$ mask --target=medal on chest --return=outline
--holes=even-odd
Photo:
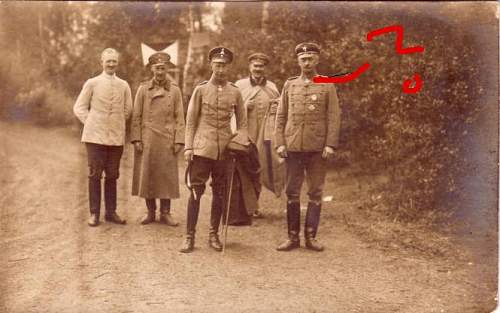
[[[318,98],[316,94],[312,94],[314,95],[311,95],[311,99],[314,101],[316,101]]]
[[[308,107],[308,108],[310,111],[314,111],[315,110],[315,106],[312,104],[311,103]]]

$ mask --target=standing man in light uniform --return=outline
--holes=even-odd
[[[317,242],[315,238],[319,224],[323,189],[327,170],[326,161],[332,157],[338,145],[341,113],[337,96],[336,90],[333,84],[318,84],[312,82],[313,77],[317,75],[316,68],[318,64],[320,50],[318,45],[314,43],[300,43],[295,49],[298,63],[301,69],[301,76],[289,78],[284,85],[277,113],[276,130],[276,141],[277,151],[280,156],[286,159],[287,168],[286,181],[288,240],[279,246],[276,250],[287,251],[300,247],[300,196],[302,184],[305,177],[308,187],[308,193],[309,199],[304,230],[306,248],[316,251],[323,251],[323,246]]]
[[[240,89],[247,112],[248,126],[248,137],[256,144],[260,128],[261,128],[264,116],[270,105],[270,101],[279,97],[279,92],[275,84],[265,76],[266,68],[269,61],[269,57],[263,53],[255,53],[248,56],[250,76],[239,80],[234,84]]]
[[[187,253],[192,252],[194,248],[196,226],[200,207],[200,201],[205,189],[205,184],[211,175],[212,198],[208,246],[217,251],[222,251],[222,245],[218,236],[219,225],[221,220],[223,200],[225,190],[225,167],[229,160],[226,155],[226,147],[233,136],[230,123],[232,115],[235,114],[238,132],[247,133],[247,120],[242,98],[240,91],[234,84],[227,81],[227,69],[233,58],[233,53],[225,47],[217,47],[210,50],[209,57],[212,74],[210,80],[200,83],[194,90],[189,103],[186,120],[185,143],[185,158],[190,164],[189,176],[192,188],[192,192],[188,201],[187,216],[186,238],[180,252]]]
[[[81,141],[86,145],[89,169],[89,197],[90,217],[88,221],[89,226],[97,226],[99,222],[101,201],[101,181],[102,173],[105,173],[104,193],[105,197],[105,220],[117,224],[126,224],[125,220],[121,219],[116,212],[117,192],[117,187],[116,183],[119,176],[119,167],[125,141],[125,134],[126,122],[131,115],[132,107],[132,100],[131,91],[128,83],[115,75],[119,60],[119,55],[117,51],[111,48],[106,48],[101,55],[101,63],[103,70],[101,74],[86,81],[77,99],[73,109],[74,113],[84,126]]]
[[[250,76],[237,81],[235,84],[241,91],[247,115],[248,123],[248,135],[252,142],[257,144],[259,134],[262,127],[267,127],[264,125],[265,116],[271,106],[271,101],[279,97],[279,92],[275,84],[267,79],[265,75],[266,67],[269,62],[269,58],[266,54],[258,52],[252,54],[248,57]],[[264,130],[264,144],[268,144],[271,149],[271,136]],[[253,215],[254,218],[262,218],[263,216],[257,207]],[[265,155],[263,151],[259,151],[259,154]],[[265,147],[256,146],[259,150]],[[268,163],[260,165],[265,167]]]

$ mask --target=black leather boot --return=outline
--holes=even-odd
[[[154,222],[155,221],[156,205],[156,199],[145,199],[147,210],[147,215],[142,219],[141,223],[142,225],[146,225]]]
[[[187,216],[186,235],[185,240],[179,252],[185,253],[189,253],[194,250],[195,240],[195,234],[196,226],[198,218],[200,202],[200,199],[194,199],[193,195],[191,195],[188,201]]]
[[[89,202],[90,216],[88,222],[88,226],[94,227],[99,225],[99,220],[101,200],[101,179],[89,179],[88,185],[89,191]]]
[[[116,179],[105,179],[105,208],[106,212],[105,216],[105,220],[117,224],[126,224],[125,220],[120,218],[116,213],[117,192]]]
[[[321,203],[317,203],[309,202],[306,217],[304,233],[305,239],[305,246],[309,249],[315,251],[323,251],[324,247],[315,239],[317,231],[319,224],[321,208]]]
[[[300,202],[287,202],[287,214],[288,236],[288,240],[279,245],[277,248],[278,251],[289,251],[300,247],[300,241],[299,237],[300,227]]]
[[[175,227],[179,225],[179,223],[175,221],[172,217],[170,213],[171,203],[170,199],[160,199],[160,220],[159,218],[160,223]]]
[[[208,241],[209,247],[219,252],[222,251],[223,248],[219,238],[218,233],[220,223],[222,214],[222,198],[221,194],[215,194],[215,192],[212,201],[210,221],[209,239]]]

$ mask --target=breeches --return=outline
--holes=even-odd
[[[223,196],[225,181],[225,169],[227,160],[215,160],[195,155],[192,162],[190,172],[190,179],[193,191],[199,199],[205,190],[205,185],[209,177],[212,177],[211,185],[213,192],[214,196],[221,197]]]
[[[289,202],[300,202],[301,188],[305,177],[308,188],[308,194],[310,202],[320,203],[322,199],[322,195],[326,174],[326,161],[321,157],[322,153],[320,152],[288,152],[288,157],[286,160],[287,169],[286,174],[286,193]]]

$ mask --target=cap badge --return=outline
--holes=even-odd
[[[307,52],[307,47],[304,45],[302,49],[303,49],[304,52]]]

